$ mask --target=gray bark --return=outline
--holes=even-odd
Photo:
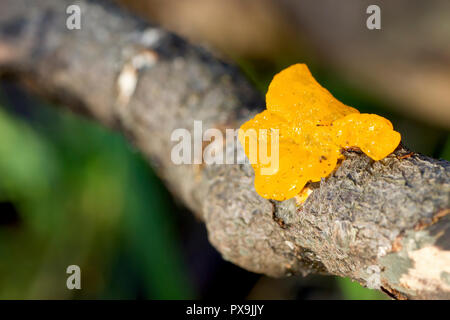
[[[368,287],[382,290],[397,298],[426,299],[431,298],[450,299],[450,163],[416,154],[403,158],[409,152],[401,147],[382,161],[376,162],[357,152],[346,152],[346,158],[336,172],[316,185],[314,191],[303,205],[297,205],[294,199],[280,202],[263,199],[253,189],[253,171],[249,165],[175,165],[170,160],[172,130],[179,128],[192,129],[194,120],[202,120],[204,128],[236,128],[264,105],[261,96],[233,66],[220,61],[207,52],[158,27],[152,26],[124,12],[107,2],[85,0],[76,2],[82,9],[82,30],[67,30],[66,25],[66,8],[72,1],[50,0],[2,0],[0,4],[0,73],[15,76],[29,88],[45,97],[121,132],[145,155],[171,191],[205,223],[210,241],[226,259],[248,270],[277,277],[296,274],[321,273],[349,277]],[[129,93],[119,80],[125,73],[137,81],[136,89]]]

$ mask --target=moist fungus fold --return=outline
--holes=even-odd
[[[304,189],[307,182],[317,182],[331,174],[335,169],[339,159],[343,159],[342,148],[357,147],[372,159],[377,161],[382,159],[394,151],[401,141],[401,135],[394,130],[390,121],[376,114],[362,114],[356,109],[345,105],[336,99],[315,80],[305,64],[295,64],[275,75],[269,86],[266,96],[267,109],[260,113],[240,127],[238,138],[255,172],[255,190],[264,198],[282,201],[293,197],[301,193],[300,199],[304,201],[309,193]],[[260,149],[272,143],[278,147],[278,161],[276,170],[267,170],[274,165],[266,162],[267,157],[263,157]],[[271,148],[265,153],[270,155]]]

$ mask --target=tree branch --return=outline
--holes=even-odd
[[[279,202],[262,199],[254,190],[252,168],[248,165],[174,165],[170,159],[172,131],[177,128],[193,129],[193,120],[203,120],[203,128],[236,128],[264,105],[262,98],[235,68],[216,59],[202,49],[189,44],[176,36],[125,13],[108,2],[76,1],[82,9],[82,30],[67,30],[66,25],[66,8],[72,1],[50,0],[2,0],[0,4],[0,71],[17,77],[33,90],[123,133],[142,151],[172,192],[206,223],[210,241],[226,259],[248,270],[273,276],[284,276],[294,274],[322,273],[349,277],[369,287],[383,290],[396,298],[450,298],[450,163],[416,154],[402,158],[408,151],[401,147],[382,161],[374,162],[362,154],[347,151],[346,158],[334,174],[320,182],[303,206],[297,206],[294,200]]]

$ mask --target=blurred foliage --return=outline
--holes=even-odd
[[[450,161],[450,134],[447,138],[443,148],[442,147],[442,152],[440,154],[440,158],[445,159],[445,160]]]
[[[377,290],[373,290],[365,288],[356,282],[355,282],[348,278],[337,277],[336,279],[342,292],[343,298],[350,300],[380,300],[389,299],[386,295],[381,292]]]
[[[12,203],[8,212],[2,211],[1,215],[16,215],[12,222],[0,224],[0,299],[47,298],[138,298],[174,299],[194,297],[177,245],[177,240],[170,214],[174,209],[166,190],[138,153],[133,152],[122,137],[88,121],[67,113],[59,112],[43,107],[33,114],[28,121],[0,109],[0,203]],[[80,265],[82,274],[82,290],[69,291],[66,287],[66,267],[72,264]]]

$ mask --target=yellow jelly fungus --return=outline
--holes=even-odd
[[[341,148],[357,147],[374,160],[381,160],[395,150],[401,139],[400,134],[394,130],[390,121],[376,114],[360,114],[358,110],[343,104],[334,97],[314,79],[306,65],[302,64],[295,64],[283,70],[275,76],[269,86],[266,96],[267,109],[242,125],[238,133],[239,140],[255,172],[255,189],[262,197],[282,201],[300,194],[298,198],[304,201],[310,193],[303,190],[307,182],[317,182],[326,177],[335,170],[338,160],[343,158]],[[277,167],[267,161],[271,154],[271,144],[278,148]],[[261,153],[261,148],[269,149]]]

